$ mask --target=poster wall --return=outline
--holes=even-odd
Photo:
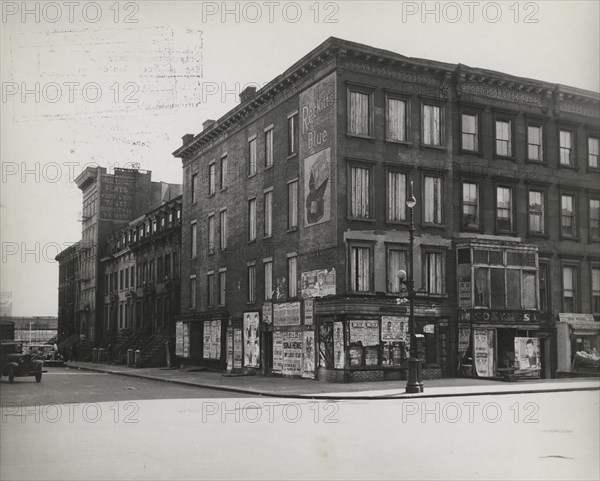
[[[494,377],[494,361],[495,331],[491,329],[480,329],[473,329],[474,341],[474,358],[477,375],[481,377]]]
[[[514,337],[514,346],[515,356],[519,363],[519,370],[537,370],[541,369],[540,346],[539,338],[529,337]]]
[[[384,341],[407,342],[408,336],[408,326],[409,318],[404,316],[382,316],[382,323],[381,340]]]
[[[276,373],[281,373],[283,370],[283,332],[279,331],[275,331],[273,334],[273,366],[272,371]]]
[[[340,369],[344,367],[345,360],[344,351],[344,346],[343,323],[341,322],[334,322],[333,338],[334,352],[334,367]]]
[[[315,375],[315,340],[313,331],[303,331],[303,368],[302,377],[314,379]]]
[[[243,315],[243,333],[244,337],[243,341],[244,351],[244,367],[253,367],[257,368],[260,367],[260,351],[259,328],[259,312],[245,312]]]
[[[205,321],[203,326],[204,330],[203,337],[203,358],[217,360],[221,358],[221,320],[215,320],[213,321]]]
[[[242,329],[233,329],[233,369],[242,369],[243,353],[243,342]]]
[[[314,300],[312,299],[305,299],[304,302],[304,325],[311,325],[313,324],[314,314]]]
[[[176,324],[175,356],[189,359],[189,324],[179,321]]]
[[[302,339],[302,331],[283,331],[283,365],[282,374],[291,375],[302,375],[302,356],[303,352]]]
[[[367,320],[363,321],[349,321],[350,329],[350,343],[359,343],[363,346],[375,346],[379,345],[379,322],[376,320]]]
[[[301,311],[300,302],[289,302],[287,303],[278,303],[273,305],[273,326],[299,326],[301,322]]]
[[[233,369],[233,356],[234,358],[233,349],[234,351],[233,344],[233,331],[229,328],[226,333],[226,358],[227,372],[231,372]]]

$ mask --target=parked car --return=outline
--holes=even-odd
[[[44,361],[44,366],[60,366],[64,365],[64,361],[62,355],[58,351],[55,345],[47,344],[30,344],[28,347],[29,353],[36,356],[37,359]]]
[[[43,372],[48,372],[43,370],[43,361],[39,359],[34,355],[22,352],[22,346],[20,342],[2,342],[0,346],[0,374],[3,376],[8,376],[9,383],[13,383],[15,377],[35,376],[36,382],[41,382]]]

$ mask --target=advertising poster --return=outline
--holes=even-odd
[[[227,365],[227,372],[231,372],[233,369],[233,331],[229,328],[226,333],[226,343],[227,359],[226,357]]]
[[[303,352],[302,339],[302,331],[283,331],[283,367],[282,374],[300,376],[302,373],[302,356]]]
[[[299,326],[301,323],[301,311],[300,302],[289,302],[287,303],[278,303],[273,305],[273,326]]]
[[[494,377],[494,331],[487,329],[473,329],[474,341],[474,358],[477,375],[481,377]]]
[[[242,369],[243,351],[243,338],[241,329],[234,329],[233,334],[233,369]]]
[[[314,379],[315,373],[315,355],[314,332],[312,331],[303,331],[303,368],[302,377]]]
[[[189,325],[186,323],[180,321],[176,323],[176,339],[175,343],[176,351],[175,355],[178,357],[189,358]]]
[[[243,315],[243,328],[244,364],[245,367],[253,367],[258,368],[260,365],[260,353],[259,328],[259,312],[245,312]]]
[[[470,336],[471,332],[469,324],[459,324],[458,329],[458,352],[462,354],[466,352],[468,348],[470,341]]]
[[[203,351],[203,359],[213,359],[218,360],[221,356],[221,321],[217,320],[204,322]]]
[[[331,189],[332,181],[330,177],[333,169],[331,164],[332,150],[335,140],[335,114],[336,92],[335,74],[332,74],[300,94],[300,154],[303,159],[303,201],[302,206],[304,226],[308,227],[329,221],[331,217]]]
[[[312,325],[313,323],[314,311],[314,300],[312,299],[305,299],[304,302],[304,325]]]
[[[408,331],[408,317],[400,316],[401,317],[389,316],[382,316],[382,321],[381,340],[385,341],[406,342]]]
[[[301,294],[303,298],[321,297],[336,294],[336,275],[335,268],[316,270],[301,273]]]
[[[531,337],[514,337],[514,346],[515,356],[519,363],[519,370],[537,370],[541,369],[540,348],[539,338]]]
[[[367,321],[350,321],[350,343],[360,343],[364,346],[375,346],[379,344],[379,322],[376,320],[369,320]]]
[[[463,308],[467,308],[472,306],[471,294],[471,264],[462,264],[457,266],[458,283],[459,307]]]
[[[273,334],[273,366],[272,371],[276,373],[281,373],[283,370],[283,333],[280,331],[275,331]]]
[[[272,306],[273,306],[272,302],[264,302],[262,310],[263,312],[263,320],[265,324],[272,324]]]
[[[343,326],[343,322],[334,322],[333,338],[334,350],[334,367],[339,369],[344,367],[344,347]]]

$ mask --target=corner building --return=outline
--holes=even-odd
[[[404,204],[412,189],[416,198],[414,260],[417,354],[424,361],[424,378],[463,375],[494,377],[506,374],[553,378],[558,367],[556,325],[562,312],[584,323],[590,349],[598,343],[600,288],[598,158],[598,94],[481,69],[412,58],[331,37],[258,92],[248,87],[240,96],[241,104],[216,121],[207,121],[199,135],[186,134],[174,156],[183,159],[182,302],[178,326],[178,355],[187,361],[221,369],[259,368],[265,372],[339,382],[405,378],[409,348],[408,303],[397,272],[409,269],[409,209]]]

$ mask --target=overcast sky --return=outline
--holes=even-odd
[[[53,260],[57,252],[81,238],[81,193],[72,181],[87,165],[130,166],[134,163],[152,172],[153,181],[181,182],[181,163],[170,154],[180,146],[183,134],[200,132],[203,120],[219,118],[238,103],[237,95],[247,84],[262,86],[329,37],[334,36],[415,57],[463,64],[599,91],[599,1],[474,2],[424,2],[419,1],[255,2],[219,2],[81,2],[70,6],[60,2],[26,2],[29,12],[22,11],[22,2],[2,2],[1,217],[2,254],[1,291],[12,291],[13,315],[57,315],[58,264]]]

